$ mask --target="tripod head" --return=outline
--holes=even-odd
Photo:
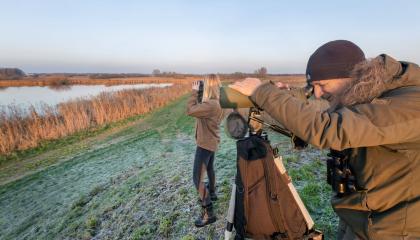
[[[244,95],[237,91],[228,87],[221,87],[220,92],[220,104],[222,108],[232,108],[235,110],[226,118],[225,130],[227,135],[232,138],[238,140],[243,139],[248,136],[266,134],[263,130],[263,126],[283,135],[291,138],[294,146],[297,149],[305,148],[308,144],[304,141],[285,128],[277,124],[272,124],[265,122],[261,114],[264,110],[253,104],[249,97]],[[308,98],[312,96],[313,92],[313,86],[309,84],[304,88],[305,97]],[[236,110],[239,108],[248,108],[249,110],[247,119]]]

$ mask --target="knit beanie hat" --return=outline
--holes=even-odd
[[[314,81],[321,80],[335,79],[340,78],[346,78],[350,77],[351,72],[355,65],[365,60],[365,56],[362,50],[358,46],[351,42],[346,40],[335,40],[327,43],[318,48],[310,57],[308,61],[306,72],[307,83]]]

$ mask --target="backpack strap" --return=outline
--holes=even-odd
[[[246,224],[245,213],[245,208],[244,204],[245,192],[244,186],[241,175],[240,166],[240,161],[239,154],[237,154],[237,171],[235,179],[236,189],[235,207],[234,218],[234,227],[236,232],[235,239],[236,240],[241,240],[245,239],[245,228]],[[238,148],[239,150],[239,145]]]
[[[273,151],[268,142],[263,142],[267,150],[267,156],[262,160],[264,168],[264,173],[267,186],[267,193],[268,205],[270,209],[270,216],[273,222],[280,232],[276,233],[277,238],[279,236],[284,239],[288,239],[286,228],[284,224],[285,222],[281,210],[278,208],[273,206],[272,202],[277,202],[279,197],[277,191],[276,192],[277,186],[277,181],[271,181],[276,177],[274,173],[275,166],[274,163],[274,156]]]

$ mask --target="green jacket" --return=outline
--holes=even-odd
[[[306,102],[292,96],[284,90],[279,90],[269,83],[261,86],[251,95],[252,100],[288,129],[304,140],[320,148],[331,148],[336,150],[351,149],[353,153],[350,163],[355,175],[359,191],[341,198],[333,197],[332,202],[335,211],[352,229],[359,236],[363,239],[420,239],[420,68],[415,64],[404,62],[399,62],[386,55],[381,55],[384,61],[387,74],[393,79],[381,96],[366,104],[361,104],[350,107],[345,107],[332,111],[323,111],[317,110],[310,101]]]

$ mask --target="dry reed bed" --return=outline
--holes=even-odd
[[[154,88],[138,90],[124,90],[116,92],[102,93],[96,97],[88,99],[79,99],[59,104],[56,108],[44,105],[41,110],[44,114],[40,114],[33,106],[29,110],[29,115],[22,110],[15,107],[9,107],[9,113],[6,113],[3,109],[0,113],[0,154],[5,155],[17,150],[23,150],[35,147],[43,140],[48,140],[57,139],[85,129],[121,120],[135,115],[147,113],[154,109],[165,105],[190,91],[190,84],[176,84],[171,87],[161,88]]]
[[[86,76],[80,76],[72,77],[56,75],[49,76],[45,76],[36,78],[31,77],[27,77],[19,80],[0,80],[0,87],[25,86],[40,86],[63,85],[97,85],[101,84],[108,85],[132,84],[153,83],[168,83],[181,84],[185,83],[190,82],[197,79],[197,77],[174,78],[175,77],[134,77],[120,78],[98,79],[93,79]]]
[[[74,77],[72,84],[80,84],[88,82],[94,84],[103,84],[106,82],[111,84],[160,83],[175,83],[171,88],[157,88],[141,90],[127,90],[111,93],[103,93],[92,99],[81,99],[60,104],[55,108],[46,105],[41,108],[42,115],[33,106],[29,110],[29,115],[22,110],[16,107],[10,106],[7,114],[4,110],[0,111],[0,154],[5,155],[17,150],[23,150],[37,146],[41,141],[46,140],[57,139],[84,129],[120,120],[132,116],[149,112],[153,109],[162,106],[184,94],[190,90],[190,83],[198,78],[185,78],[181,79],[173,78],[146,77],[111,79],[86,79],[79,77]],[[294,86],[301,86],[305,84],[305,79],[301,76],[268,76],[267,79],[288,83]],[[0,89],[3,84],[22,83],[27,80],[2,80],[0,83]],[[40,84],[51,85],[52,81],[58,80],[51,78],[41,82],[37,82],[27,81],[31,84]]]
[[[281,82],[289,84],[290,86],[297,87],[302,87],[306,85],[306,79],[304,75],[292,75],[280,76],[270,75],[259,79],[266,81],[270,80],[274,82]],[[233,82],[242,80],[245,78],[231,78],[227,77],[223,78],[222,77],[222,81],[228,83],[233,83]],[[251,77],[255,77],[260,78],[257,76],[249,76]]]
[[[292,86],[296,87],[301,86],[305,86],[306,84],[306,79],[304,75],[292,75],[288,76],[270,76],[266,78],[269,79],[275,82],[281,82],[286,83]]]
[[[191,83],[191,82],[201,78],[200,76],[176,78],[172,77],[137,77],[115,78],[91,78],[88,76],[76,76],[54,75],[37,77],[39,78],[28,77],[18,80],[0,80],[0,88],[23,86],[48,86],[83,85],[97,85],[101,84],[108,85],[132,84],[153,83],[172,83],[176,84]],[[285,83],[289,83],[302,85],[306,82],[304,75],[297,75],[281,76],[270,75],[263,78],[275,81],[281,81]],[[239,78],[220,75],[223,82],[234,82],[245,78],[246,76]],[[251,78],[256,76],[247,76]]]

